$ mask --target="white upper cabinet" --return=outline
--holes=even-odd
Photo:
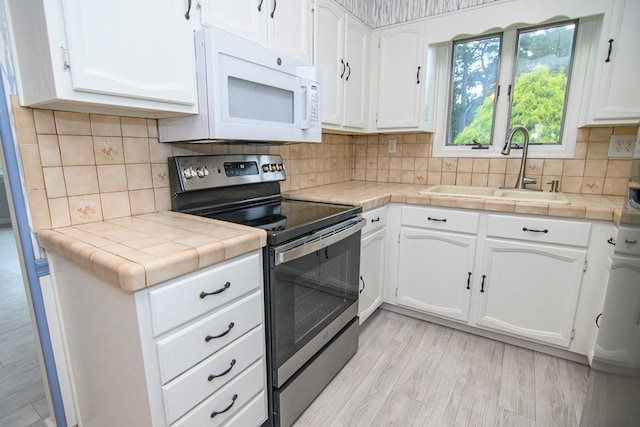
[[[377,129],[420,129],[425,121],[424,113],[425,109],[424,105],[426,78],[426,47],[424,41],[424,23],[420,22],[386,29],[380,32],[379,73],[377,109]]]
[[[322,86],[322,122],[325,127],[347,127],[361,129],[365,127],[366,96],[365,89],[367,82],[367,43],[369,31],[367,27],[346,13],[332,1],[320,1],[317,10],[317,20],[315,62],[316,66],[321,70]]]
[[[603,27],[595,54],[591,61],[594,72],[591,76],[591,90],[586,91],[592,95],[586,99],[583,110],[583,125],[637,124],[640,119],[640,85],[637,80],[638,69],[640,69],[640,55],[638,55],[638,43],[640,39],[640,26],[637,21],[640,16],[640,2],[636,0],[616,0],[612,5],[611,11],[604,16]]]
[[[287,54],[308,63],[312,63],[313,39],[313,9],[311,0],[236,0],[230,1],[210,0],[200,1],[202,24],[216,27],[238,35],[270,48]]]
[[[169,0],[146,0],[133,2],[122,0],[102,1],[60,0],[43,2],[10,0],[9,7],[16,71],[19,76],[19,92],[22,105],[65,110],[127,114],[137,116],[158,117],[197,112],[195,80],[195,64],[192,25],[185,17],[182,3]]]

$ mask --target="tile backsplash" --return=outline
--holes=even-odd
[[[321,144],[259,145],[217,144],[167,144],[158,142],[156,120],[150,119],[21,108],[15,95],[11,101],[31,216],[35,230],[61,227],[171,209],[167,158],[176,155],[209,154],[280,154],[287,166],[287,180],[281,183],[281,190],[287,191],[352,180],[432,185],[445,184],[484,186],[514,185],[518,172],[519,159],[431,158],[432,138],[428,133],[410,134],[338,135],[325,133]],[[554,179],[560,180],[560,190],[570,193],[625,195],[631,160],[608,159],[607,154],[611,134],[636,134],[636,127],[580,128],[574,159],[529,159],[527,176],[536,176],[546,190],[546,183]],[[396,153],[388,153],[388,139],[397,140]]]

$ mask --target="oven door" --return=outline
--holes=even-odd
[[[271,345],[273,369],[273,385],[279,388],[357,315],[357,308],[361,229],[365,222],[358,217],[297,240],[270,249],[270,273],[269,284],[271,327]]]

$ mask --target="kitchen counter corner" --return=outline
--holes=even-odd
[[[102,279],[129,292],[133,292],[266,246],[266,232],[259,229],[221,221],[169,211],[114,219],[54,229],[41,230],[37,232],[38,241],[45,251],[57,254],[90,271]]]

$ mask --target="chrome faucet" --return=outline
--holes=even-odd
[[[510,132],[503,148],[500,154],[509,155],[510,153],[512,142],[514,135],[517,131],[521,131],[524,136],[524,141],[522,158],[518,177],[516,183],[515,188],[520,189],[526,189],[527,184],[537,184],[537,178],[524,177],[526,165],[529,143],[529,134],[527,130],[524,126],[515,126]]]

